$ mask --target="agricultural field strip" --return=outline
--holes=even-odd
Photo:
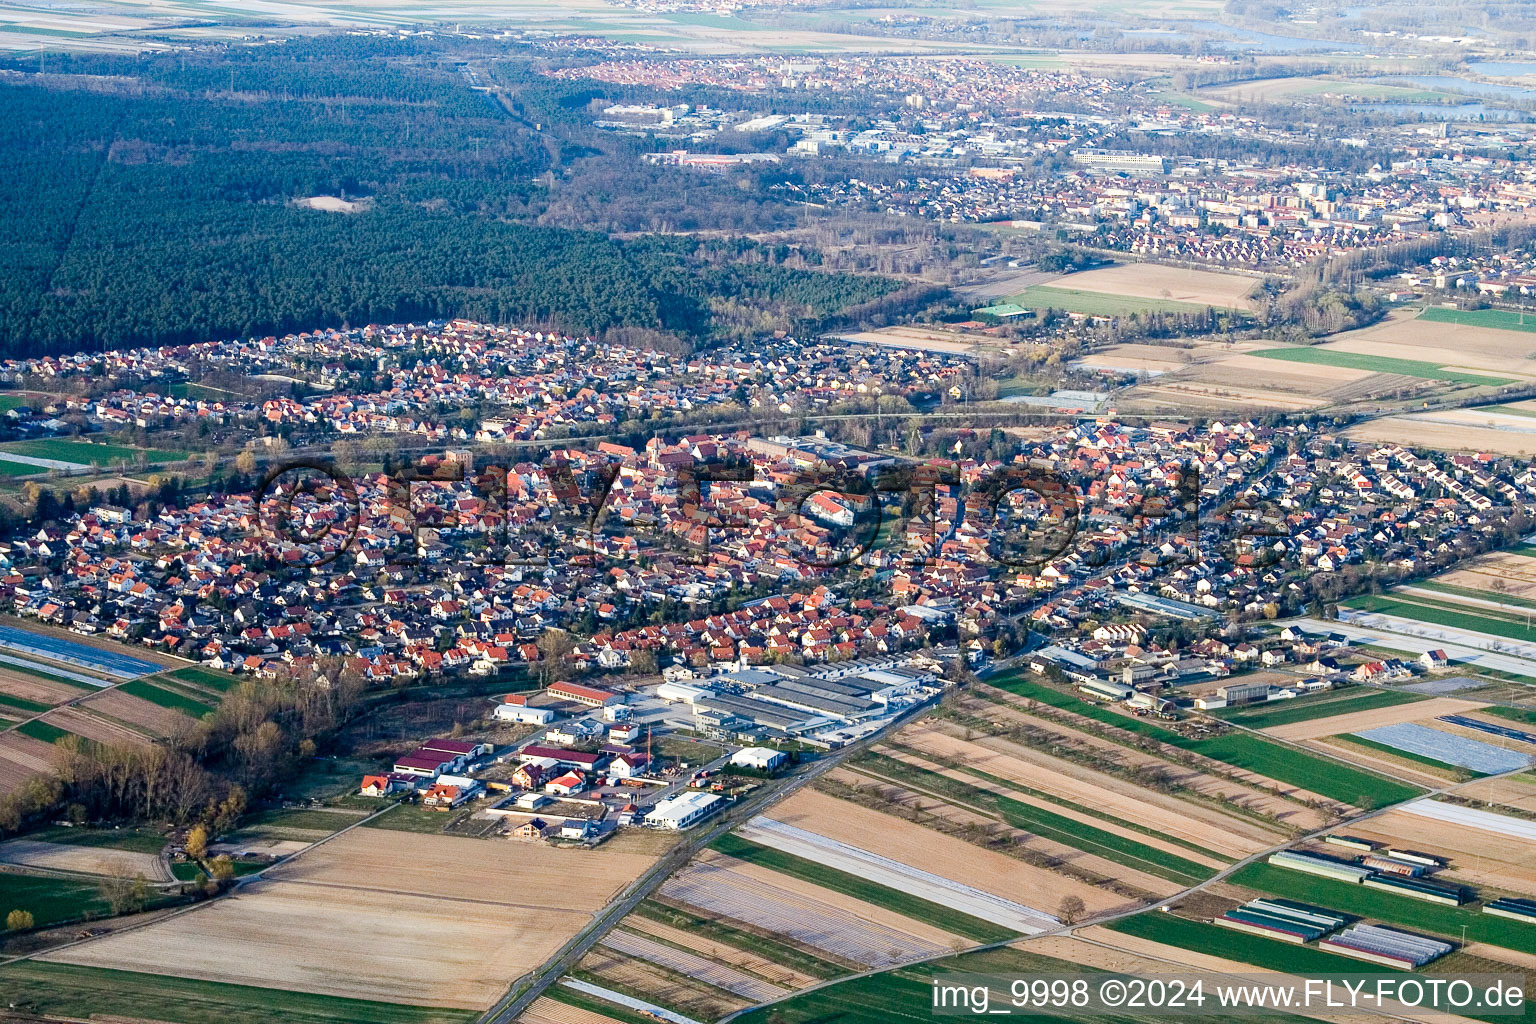
[[[1495,774],[1530,766],[1536,758],[1487,743],[1409,722],[1384,726],[1357,733],[1359,737],[1448,764],[1487,774]]]
[[[1028,698],[1042,699],[1066,712],[1066,717],[1100,722],[1154,739],[1257,779],[1286,790],[1281,795],[1296,801],[1324,798],[1347,808],[1364,796],[1376,803],[1395,802],[1418,794],[1418,787],[1410,787],[1386,778],[1273,741],[1256,732],[1241,732],[1213,738],[1193,740],[1164,727],[1085,702],[1029,681],[1016,678],[993,685]],[[1070,726],[1089,735],[1095,732],[1074,721]],[[1076,701],[1064,707],[1059,701]]]
[[[1055,927],[1060,923],[1054,916],[964,884],[890,859],[765,816],[758,816],[736,830],[746,839],[859,876],[1026,934],[1035,934]]]
[[[952,765],[912,748],[903,749],[894,746],[871,753],[921,768],[984,791],[1003,796],[1035,809],[1150,848],[1212,868],[1223,867],[1235,858],[1200,846],[1175,833],[1183,830],[1166,827],[1158,828],[1125,819],[1022,784],[969,765]]]
[[[1271,845],[1283,834],[1274,826],[1261,824],[1250,818],[1232,814],[1223,803],[1186,800],[1174,795],[1156,792],[1066,759],[998,738],[970,741],[926,725],[912,730],[914,749],[941,762],[955,759],[985,767],[988,773],[1021,785],[1042,787],[1082,805],[1102,805],[1127,820],[1175,836],[1235,859]],[[1232,791],[1247,792],[1236,784],[1215,790],[1226,800]],[[1185,778],[1198,776],[1191,769]]]
[[[772,959],[772,951],[759,952],[729,943],[723,939],[701,934],[696,930],[684,930],[646,916],[638,910],[622,920],[623,927],[685,949],[709,960],[758,976],[781,988],[796,989],[817,984],[827,973],[836,974],[836,968],[828,965],[829,971],[814,975],[796,969],[783,962],[795,952],[786,948],[778,951],[779,960]],[[752,936],[740,936],[739,941],[749,942],[757,941],[760,945],[765,941]]]
[[[785,995],[789,990],[777,986],[708,959],[629,932],[616,929],[603,938],[601,944],[621,954],[646,960],[749,1000],[754,1003],[765,1002]]]
[[[91,874],[114,875],[123,872],[130,876],[141,875],[151,882],[170,882],[172,876],[167,864],[157,855],[112,848],[69,845],[17,838],[0,842],[0,863],[51,870]]]
[[[701,1024],[701,1022],[670,1009],[575,978],[566,977],[559,980],[560,984],[570,987],[578,991],[639,1012],[650,1015],[673,1024]]]
[[[616,1019],[593,1011],[567,1004],[546,996],[539,996],[517,1020],[521,1024],[620,1024]]]
[[[1536,842],[1536,822],[1425,798],[1402,805],[1399,809],[1406,813],[1466,827]]]
[[[592,947],[571,971],[571,977],[589,981],[698,1019],[710,1021],[751,1005],[751,1001],[648,961],[620,953],[601,943]]]
[[[694,863],[661,885],[660,894],[678,902],[788,936],[794,940],[870,967],[889,966],[913,958],[942,954],[950,948],[867,920],[862,920],[794,892],[741,874],[725,865]]]
[[[953,770],[934,770],[908,760],[899,760],[906,770],[896,771],[887,766],[883,774],[877,766],[868,774],[904,786],[962,807],[980,807],[985,813],[988,809],[975,801],[991,796],[996,804],[990,811],[1015,828],[1071,850],[1081,851],[1110,862],[1107,873],[1116,874],[1116,868],[1128,868],[1184,885],[1202,878],[1221,865],[1207,865],[1189,861],[1178,855],[1146,845],[1139,837],[1123,837],[1087,822],[1061,815],[1050,809],[1027,803],[1010,795],[999,794],[964,777],[956,777]],[[956,785],[971,792],[956,794]]]
[[[49,665],[43,665],[10,655],[0,654],[0,664],[11,665],[31,671],[37,671],[64,679],[82,683],[95,688],[103,688],[115,685],[113,681],[85,675]]]
[[[1451,783],[1466,781],[1467,776],[1462,769],[1425,758],[1418,758],[1396,749],[1351,735],[1344,735],[1304,741],[1307,746],[1348,759],[1363,766],[1393,773],[1407,781],[1432,789]]]
[[[88,669],[119,679],[130,679],[153,674],[164,670],[161,665],[112,651],[76,643],[48,634],[36,633],[6,625],[0,625],[0,647],[41,658]]]
[[[1363,639],[1370,640],[1369,630],[1379,630],[1421,640],[1437,641],[1455,660],[1470,660],[1446,645],[1456,645],[1465,650],[1499,655],[1500,659],[1482,658],[1477,663],[1522,675],[1536,676],[1536,644],[1472,629],[1440,623],[1422,613],[1429,610],[1425,607],[1397,603],[1415,614],[1409,615],[1369,611],[1343,606],[1339,609],[1339,623],[1365,630]]]
[[[1437,715],[1472,711],[1487,705],[1482,702],[1450,697],[1440,697],[1408,703],[1378,705],[1359,710],[1344,706],[1347,702],[1334,702],[1339,711],[1329,717],[1304,720],[1261,729],[1265,735],[1278,739],[1297,741],[1358,732],[1362,730],[1433,718]],[[1246,722],[1234,722],[1249,727]]]

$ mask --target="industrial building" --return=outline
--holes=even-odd
[[[671,830],[681,830],[689,827],[720,808],[726,801],[719,795],[694,790],[684,792],[673,798],[661,801],[646,813],[645,822],[655,827]]]
[[[547,691],[549,695],[558,699],[567,700],[590,707],[604,707],[625,702],[623,695],[600,689],[567,682],[558,682],[549,686]]]

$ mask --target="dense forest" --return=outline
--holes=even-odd
[[[624,325],[660,328],[699,344],[769,328],[802,329],[843,308],[877,299],[899,287],[892,280],[817,272],[815,254],[728,239],[646,235],[625,239],[549,225],[552,194],[563,210],[598,210],[624,191],[612,175],[583,175],[584,162],[602,156],[548,123],[583,103],[527,68],[495,63],[498,77],[531,83],[514,102],[473,88],[476,62],[407,41],[332,37],[270,47],[131,58],[84,55],[10,67],[27,73],[0,76],[0,244],[0,356],[275,333],[322,325],[460,316],[554,326],[586,334]],[[315,196],[364,201],[351,212],[310,209],[296,201]]]

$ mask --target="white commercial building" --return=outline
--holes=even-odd
[[[697,791],[687,791],[673,798],[661,801],[646,813],[646,822],[656,827],[673,830],[685,829],[717,810],[725,803],[724,798],[718,795]]]
[[[554,721],[556,714],[554,710],[547,708],[541,708],[503,703],[496,706],[493,711],[493,717],[500,721],[523,724],[546,725]]]
[[[736,752],[730,759],[730,763],[734,765],[764,771],[772,771],[787,760],[787,754],[781,751],[762,747],[748,747]]]

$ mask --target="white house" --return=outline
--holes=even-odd
[[[497,705],[493,710],[492,717],[499,721],[520,724],[547,725],[556,719],[556,712],[552,709],[502,703]]]

